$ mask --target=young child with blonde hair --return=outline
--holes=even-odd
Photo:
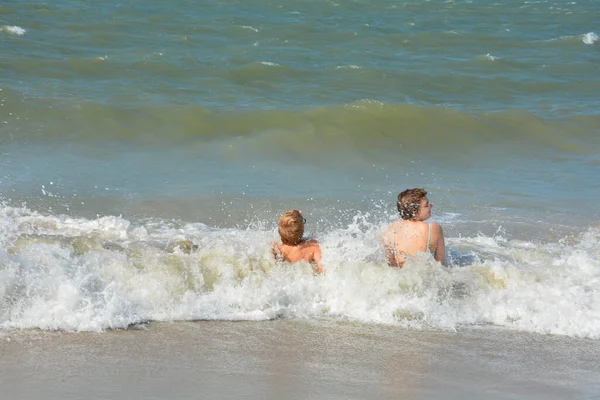
[[[281,243],[273,243],[272,251],[276,260],[280,260],[292,263],[302,261],[307,261],[313,265],[313,270],[317,273],[325,273],[321,261],[321,250],[317,240],[311,239],[303,239],[304,229],[306,221],[299,210],[289,210],[282,215],[279,221],[278,227],[278,231],[281,238]]]

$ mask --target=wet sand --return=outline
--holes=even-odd
[[[132,329],[99,333],[44,332],[39,330],[3,332],[0,337],[0,387],[5,399],[196,399],[200,398],[229,399],[245,398],[250,399],[395,399],[402,398],[425,399],[595,399],[600,397],[600,348],[597,341],[557,336],[520,333],[492,328],[472,329],[457,332],[408,330],[391,326],[318,321],[277,320],[265,322],[239,322],[205,321],[173,323],[153,323]]]

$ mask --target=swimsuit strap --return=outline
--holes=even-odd
[[[430,243],[431,231],[430,227],[431,227],[430,223],[427,223],[428,227],[428,233],[427,244],[426,251],[429,251]]]

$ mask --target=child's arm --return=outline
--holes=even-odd
[[[435,259],[441,263],[441,264],[445,265],[444,260],[445,262],[445,241],[443,231],[441,226],[436,223],[432,223],[433,233],[437,238],[435,252]]]
[[[326,275],[326,274],[321,262],[321,251],[320,246],[316,243],[313,253],[313,258],[314,262],[316,265],[315,272],[319,273],[320,274]]]
[[[276,261],[281,259],[281,252],[279,248],[279,244],[275,242],[273,242],[272,245],[272,252],[273,256]]]

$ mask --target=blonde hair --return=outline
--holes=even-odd
[[[279,221],[278,230],[281,240],[284,245],[295,245],[299,243],[304,233],[304,219],[299,210],[289,210],[282,215]]]

